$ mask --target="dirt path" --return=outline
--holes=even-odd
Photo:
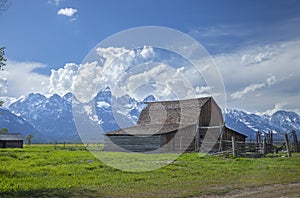
[[[257,198],[261,197],[266,198],[275,198],[279,197],[284,198],[300,198],[300,183],[294,183],[292,184],[281,184],[269,186],[265,186],[253,188],[248,188],[240,190],[234,190],[224,195],[220,196],[215,196],[217,195],[211,196],[204,196],[202,197],[209,198],[217,198],[221,197],[240,198],[244,197],[251,198]]]

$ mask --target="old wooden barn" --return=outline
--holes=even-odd
[[[19,133],[0,133],[0,148],[23,148],[23,138],[21,134]]]
[[[184,100],[153,102],[148,102],[146,108],[142,110],[137,125],[135,126],[114,131],[105,134],[105,139],[104,151],[119,151],[142,152],[155,153],[178,152],[204,151],[202,152],[217,151],[223,148],[215,142],[221,139],[224,140],[231,140],[231,136],[235,136],[237,140],[245,141],[246,136],[230,129],[225,126],[221,109],[220,108],[212,97]]]

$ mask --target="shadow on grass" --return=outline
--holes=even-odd
[[[88,198],[101,197],[105,197],[105,196],[98,192],[100,191],[85,189],[40,189],[38,190],[19,191],[7,192],[4,193],[0,192],[0,197],[9,198],[13,198],[17,197],[28,198],[39,197],[37,198],[48,197],[66,198],[73,197],[84,197]]]

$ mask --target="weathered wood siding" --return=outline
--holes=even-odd
[[[201,113],[199,121],[199,126],[222,126],[224,125],[224,121],[221,109],[219,107],[213,98],[210,98],[203,106],[201,109]]]
[[[220,137],[221,131],[223,129],[219,128],[208,128],[206,129],[201,129],[199,130],[200,138],[200,152],[215,152],[219,150],[219,146],[218,142]]]
[[[128,152],[149,152],[154,151],[160,148],[161,142],[160,135],[146,136],[138,136],[123,135],[119,136],[105,136],[104,139],[105,140],[104,151],[109,151]]]
[[[225,140],[231,140],[231,137],[235,137],[235,141],[238,141],[245,142],[246,138],[247,137],[243,135],[238,133],[233,130],[226,127],[225,128],[225,132],[223,138]]]
[[[195,143],[196,129],[196,125],[192,125],[187,127],[186,127],[170,133],[162,134],[161,137],[161,144],[162,150],[161,148],[160,152],[187,152],[194,151],[195,149]]]
[[[141,113],[138,121],[138,125],[159,125],[179,123],[185,125],[195,124],[198,122],[200,113],[202,107],[210,98],[203,98],[201,99],[196,99],[177,101],[168,101],[149,103],[146,108],[143,109]]]
[[[210,126],[224,126],[224,121],[222,111],[221,109],[217,104],[213,98],[210,98],[211,108],[211,115]]]
[[[23,148],[23,141],[21,140],[1,140],[0,143],[0,148]]]

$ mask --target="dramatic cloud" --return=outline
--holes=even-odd
[[[265,112],[269,109],[273,109],[275,105],[284,102],[288,104],[283,107],[287,110],[294,110],[299,109],[300,93],[300,77],[300,69],[299,65],[300,59],[300,40],[295,40],[293,41],[275,43],[265,46],[252,46],[247,49],[242,49],[233,53],[223,54],[215,56],[214,59],[219,67],[225,83],[226,91],[228,96],[227,101],[228,106],[232,108],[238,108],[253,112]]]
[[[256,48],[252,50],[248,50],[246,54],[244,54],[241,58],[241,65],[249,66],[250,65],[254,64],[258,64],[262,62],[270,60],[278,53],[277,49],[272,47],[268,45],[267,45],[263,47],[256,47]]]
[[[90,100],[94,97],[98,90],[107,87],[107,86],[113,88],[122,76],[126,75],[126,71],[129,67],[132,62],[137,56],[142,57],[139,51],[131,51],[124,48],[116,48],[111,47],[107,48],[97,48],[96,52],[98,56],[95,61],[92,62],[86,61],[86,63],[78,65],[72,63],[70,64],[66,64],[64,68],[60,68],[58,71],[52,70],[50,78],[50,87],[51,92],[56,93],[62,95],[70,91],[74,93],[79,100],[86,102]],[[120,56],[124,54],[127,56]]]
[[[146,46],[145,46],[140,53],[141,54],[143,58],[148,58],[152,56],[154,56],[154,52],[153,48]]]
[[[267,86],[270,87],[270,86],[275,84],[276,82],[276,77],[274,76],[270,76],[272,77],[267,78],[266,82],[262,83],[254,84],[252,84],[244,88],[243,90],[235,92],[236,93],[231,94],[231,97],[234,99],[239,99],[241,98],[250,92],[254,92],[254,91],[258,90]]]
[[[153,62],[151,60],[156,55],[153,48],[145,46],[143,48],[135,50],[130,50],[123,48],[116,48],[112,47],[106,48],[97,48],[96,52],[99,57],[96,60],[94,57],[92,62],[86,61],[86,63],[78,65],[72,64],[68,64],[64,67],[56,71],[54,69],[50,77],[50,91],[62,95],[70,91],[74,93],[77,99],[83,102],[88,102],[95,96],[100,89],[105,89],[106,87],[110,87],[117,98],[127,94],[134,98],[141,99],[151,94],[155,95],[159,99],[171,99],[193,97],[195,93],[189,78],[193,78],[193,76],[186,76],[189,70],[186,70],[184,66],[178,68],[174,68],[166,64]]]
[[[44,94],[48,94],[47,84],[49,83],[49,77],[47,76],[36,73],[34,70],[40,68],[45,67],[45,65],[40,63],[30,62],[19,62],[8,60],[5,70],[0,72],[0,82],[1,96],[18,98],[22,95],[26,95],[33,92],[36,92]]]
[[[72,92],[73,86],[73,84],[76,79],[78,72],[78,65],[77,65],[74,63],[67,63],[64,67],[57,70],[51,70],[50,83],[50,92],[60,94],[58,95],[63,95],[67,93],[68,92]]]
[[[177,70],[167,65],[157,63],[155,66],[143,71],[144,72],[135,73],[132,75],[129,74],[126,78],[122,79],[116,87],[115,92],[118,96],[126,93],[136,98],[141,99],[151,94],[155,96],[158,99],[162,100],[173,99],[194,97],[193,92],[193,88],[186,77],[182,74],[181,70]]]
[[[130,50],[123,48],[110,48],[98,48],[96,51],[99,58],[81,65],[72,64],[68,64],[63,68],[56,71],[53,70],[50,79],[50,89],[52,93],[56,92],[62,95],[70,91],[74,92],[80,98],[87,101],[96,94],[98,89],[103,89],[109,86],[117,97],[126,94],[139,99],[151,94],[162,100],[168,99],[185,98],[199,96],[209,96],[215,88],[208,84],[199,76],[199,72],[184,65],[178,65],[175,68],[165,63],[157,63],[152,61],[157,52],[148,46],[138,50]],[[238,108],[252,112],[266,112],[284,101],[288,105],[282,106],[287,110],[295,110],[300,109],[299,105],[300,97],[300,67],[298,66],[300,59],[298,55],[300,52],[300,41],[297,40],[289,42],[273,43],[272,45],[262,46],[254,46],[231,53],[218,55],[213,57],[219,68],[224,81],[227,95],[227,106],[230,108]],[[210,65],[204,64],[200,73],[205,72],[210,72]]]
[[[129,95],[138,99],[153,94],[160,100],[195,97],[196,96],[208,96],[215,87],[207,84],[199,76],[199,72],[184,64],[173,67],[167,62],[155,62],[158,52],[150,47],[145,47],[135,50],[120,48],[97,48],[94,55],[98,57],[81,64],[69,63],[57,70],[52,70],[50,77],[36,73],[35,70],[46,66],[40,63],[20,62],[9,61],[5,71],[0,72],[0,89],[2,96],[18,98],[31,92],[38,92],[44,94],[51,94],[56,93],[62,96],[68,92],[73,92],[77,98],[87,103],[95,96],[100,89],[111,88],[115,96]],[[300,112],[299,104],[300,98],[300,69],[299,65],[300,59],[300,40],[288,42],[275,43],[267,46],[256,46],[231,53],[218,55],[213,57],[219,68],[224,81],[227,95],[227,107],[242,109],[250,112],[265,113],[269,114],[281,108]],[[210,72],[210,65],[203,65],[201,72]],[[106,106],[100,103],[96,105]]]
[[[70,18],[70,21],[73,21],[77,19],[77,13],[78,13],[77,9],[71,8],[64,8],[60,9],[57,13],[58,15],[62,15],[66,16]]]

